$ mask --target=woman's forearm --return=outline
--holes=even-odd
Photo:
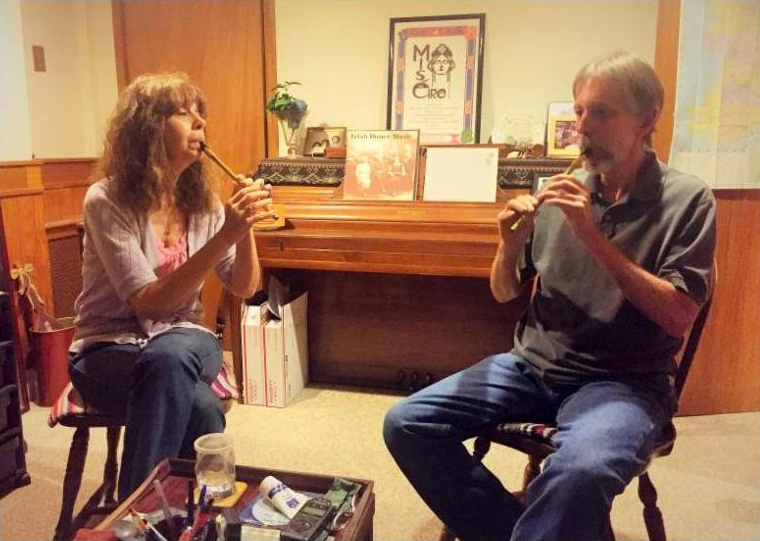
[[[137,291],[128,299],[128,303],[138,315],[155,320],[164,320],[173,314],[196,295],[209,271],[224,257],[232,243],[228,239],[222,232],[216,235],[182,265],[174,271]]]
[[[236,246],[236,255],[231,274],[230,283],[228,289],[235,295],[242,298],[247,298],[252,296],[259,288],[261,281],[261,270],[257,254],[257,250],[253,230],[251,230],[248,235],[239,241]]]

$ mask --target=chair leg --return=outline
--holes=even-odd
[[[491,441],[486,437],[477,437],[474,442],[473,453],[473,457],[476,461],[481,462],[490,449]],[[439,541],[454,541],[457,539],[455,534],[444,524],[439,537]]]
[[[78,427],[75,431],[69,453],[64,480],[61,509],[55,532],[55,541],[68,541],[72,535],[72,526],[73,510],[80,487],[89,443],[89,429],[85,427]]]
[[[640,500],[644,506],[643,513],[645,524],[650,541],[666,541],[666,537],[663,516],[657,505],[657,492],[647,472],[639,476],[638,492]]]
[[[603,535],[602,539],[605,541],[615,541],[615,537],[611,522],[609,515],[607,517],[606,523],[604,527]]]
[[[521,490],[514,493],[514,496],[524,503],[526,498],[529,484],[537,477],[541,470],[541,464],[543,459],[541,457],[534,455],[528,455],[528,462],[525,467],[523,477],[523,484]]]
[[[118,444],[121,431],[121,426],[107,427],[107,458],[104,469],[104,476],[103,480],[104,488],[104,504],[112,504],[116,502],[115,497],[116,486],[118,470],[117,454],[118,448]]]
[[[116,460],[119,436],[121,430],[119,426],[109,426],[107,429],[107,457],[104,469],[104,475],[102,483],[83,505],[73,520],[72,525],[73,532],[83,526],[87,525],[93,515],[98,514],[108,514],[118,506],[114,496],[118,471],[118,465]]]
[[[445,524],[442,529],[439,537],[439,541],[456,541],[456,537],[454,533],[453,533]]]
[[[489,452],[491,443],[490,439],[486,437],[476,437],[474,444],[473,452],[473,456],[479,463],[483,459],[485,455]]]

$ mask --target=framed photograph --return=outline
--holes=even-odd
[[[303,156],[321,157],[324,156],[328,147],[337,148],[345,148],[346,127],[308,127],[304,141]]]
[[[576,127],[576,117],[573,108],[573,102],[553,102],[549,104],[547,116],[547,135],[546,156],[550,158],[556,158],[575,157],[580,154],[580,139]]]
[[[343,199],[361,199],[414,200],[415,195],[419,140],[419,130],[348,130],[346,137],[346,149],[345,178],[343,184]]]
[[[480,139],[480,119],[485,21],[485,13],[462,15],[394,18],[390,22],[390,42],[388,84],[387,128],[394,130],[419,129],[421,144],[451,144],[478,143]]]
[[[546,184],[553,176],[544,172],[535,172],[531,189],[531,193],[535,194],[542,190]]]

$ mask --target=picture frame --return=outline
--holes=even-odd
[[[342,190],[344,199],[370,199],[410,201],[415,200],[418,163],[419,140],[420,134],[419,130],[348,130],[346,134],[346,151],[345,174]]]
[[[496,202],[498,187],[498,168],[499,154],[504,146],[497,144],[464,144],[460,145],[426,145],[421,147],[420,162],[417,184],[418,199],[424,201],[451,202],[480,202],[491,203]]]
[[[536,194],[543,189],[547,182],[554,176],[545,172],[535,172],[534,174],[533,181],[531,187],[531,193],[535,195]]]
[[[576,125],[577,120],[574,111],[574,106],[573,102],[551,102],[548,107],[547,114],[546,147],[546,156],[549,158],[560,158],[575,157],[580,154],[580,137],[577,130]]]
[[[318,126],[307,128],[302,155],[314,157],[324,157],[328,147],[337,148],[345,148],[346,127],[328,127]]]
[[[391,18],[390,23],[387,117],[387,129],[392,130],[419,129],[421,144],[467,144],[480,142],[482,81],[485,28],[485,13],[458,15]]]

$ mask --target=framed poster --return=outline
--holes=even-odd
[[[394,131],[378,130],[348,130],[346,136],[346,151],[345,178],[343,184],[343,199],[365,199],[414,200],[415,193],[419,136],[419,130],[398,130]]]
[[[420,129],[420,141],[424,144],[449,144],[478,143],[480,136],[480,115],[485,24],[485,14],[395,18],[390,20],[390,40],[388,86],[387,129],[401,130]]]
[[[580,137],[576,128],[576,119],[573,102],[551,102],[548,107],[547,118],[547,136],[546,156],[550,158],[556,158],[575,157],[580,154]]]

